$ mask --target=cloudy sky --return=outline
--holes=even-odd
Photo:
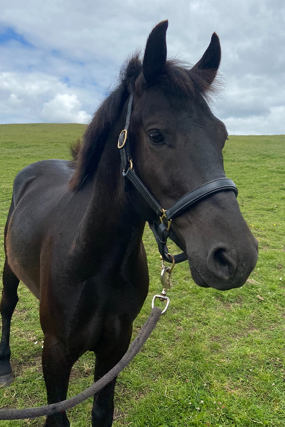
[[[220,71],[224,81],[224,88],[211,104],[213,111],[226,125],[230,134],[285,134],[285,0],[123,0],[119,1],[113,0],[1,0],[0,29],[0,123],[70,122],[75,123],[88,123],[97,107],[114,85],[121,65],[126,58],[137,49],[144,49],[147,37],[152,28],[161,20],[169,19],[169,26],[167,34],[168,57],[183,59],[193,65],[199,60],[207,47],[214,31],[219,35],[222,48],[222,60]]]

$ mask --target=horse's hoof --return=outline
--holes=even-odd
[[[6,387],[13,383],[14,379],[12,372],[9,373],[5,375],[0,376],[0,387]]]

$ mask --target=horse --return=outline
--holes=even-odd
[[[221,50],[218,36],[214,32],[208,47],[200,60],[192,67],[167,59],[166,33],[169,21],[163,21],[154,28],[148,38],[143,58],[138,54],[133,55],[122,68],[118,85],[101,104],[87,128],[72,160],[45,160],[27,166],[15,178],[11,205],[5,229],[5,262],[3,272],[3,288],[1,304],[2,336],[0,347],[0,378],[2,385],[12,380],[9,340],[11,318],[18,300],[17,290],[20,279],[39,300],[41,326],[44,334],[42,364],[48,404],[65,400],[67,393],[70,373],[73,365],[84,352],[91,351],[95,354],[95,381],[108,372],[124,355],[129,345],[134,320],[140,311],[148,292],[149,279],[147,261],[142,239],[147,220],[152,226],[166,262],[172,259],[166,249],[165,240],[169,235],[179,246],[197,285],[225,290],[242,286],[255,266],[257,259],[257,243],[240,212],[234,183],[225,177],[222,150],[228,135],[224,124],[213,115],[207,103],[207,97],[215,86],[214,81],[220,64]],[[92,427],[111,427],[113,420],[115,379],[95,395],[92,410]],[[66,413],[62,412],[47,417],[44,426],[71,426]]]

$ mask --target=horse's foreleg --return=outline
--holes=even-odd
[[[2,319],[2,336],[0,346],[0,385],[9,385],[13,381],[13,377],[10,362],[10,355],[11,355],[9,343],[10,337],[10,333],[11,319],[15,308],[18,301],[17,289],[19,284],[19,280],[13,272],[10,267],[6,258],[3,271],[3,284],[2,297],[1,301],[0,308]]]
[[[54,337],[46,333],[44,341],[44,345],[42,357],[43,372],[47,390],[48,404],[55,403],[66,399],[70,374],[74,361],[71,361],[64,345]],[[45,427],[69,427],[70,424],[66,415],[65,411],[61,412],[47,417]]]
[[[116,378],[113,380],[99,392],[95,395],[94,400],[92,411],[92,427],[110,427],[112,426],[114,407],[114,393]],[[97,363],[98,357],[96,363],[96,372],[101,371],[102,368],[102,375],[95,376],[95,381],[101,378],[110,369],[103,369],[101,362]]]
[[[95,351],[96,356],[95,373],[95,382],[102,377],[118,363],[127,350],[130,341],[132,329],[130,325],[128,328],[125,328],[122,335],[115,345],[112,348],[112,342],[109,341],[106,347],[102,346],[100,349]],[[110,427],[112,426],[114,407],[114,393],[116,378],[94,396],[94,401],[92,411],[92,427]]]

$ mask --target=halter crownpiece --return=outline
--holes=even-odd
[[[148,221],[157,243],[159,251],[164,260],[173,264],[173,256],[169,254],[167,246],[167,239],[169,238],[181,248],[181,245],[171,227],[172,219],[178,216],[195,204],[207,197],[218,192],[225,191],[233,191],[237,197],[238,193],[237,188],[233,181],[225,177],[218,178],[208,182],[184,195],[168,209],[164,209],[147,188],[135,172],[129,146],[128,130],[130,123],[133,101],[133,95],[130,95],[128,103],[127,113],[125,127],[120,133],[118,141],[118,148],[121,156],[122,172],[125,179],[131,182],[141,195],[155,214],[156,220],[145,218]],[[186,260],[187,256],[185,252],[174,256],[175,264]]]

